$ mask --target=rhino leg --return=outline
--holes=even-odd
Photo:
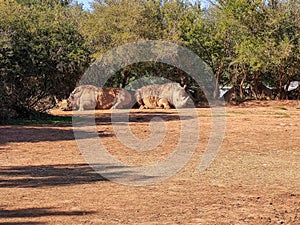
[[[138,105],[141,110],[144,106],[144,103],[142,99],[138,99],[137,102]]]
[[[79,111],[84,111],[84,107],[81,105],[78,110]]]
[[[112,105],[111,109],[121,109],[122,107],[122,103],[121,105],[122,101],[121,103],[118,99],[114,104],[113,102],[113,107]]]
[[[149,108],[144,105],[140,105],[139,109],[147,109]]]
[[[147,96],[149,97],[144,97],[143,100],[143,105],[145,109],[155,109],[159,107],[158,104],[158,102],[159,98],[155,96]]]
[[[121,109],[123,106],[124,97],[122,93],[120,92],[116,97],[113,103],[113,107],[112,105],[111,109]]]
[[[79,107],[78,111],[84,111],[85,98],[84,100],[83,96],[81,96],[78,102]]]
[[[121,109],[130,104],[131,102],[131,97],[130,93],[123,89],[115,89],[114,92],[116,95],[114,97],[114,101],[113,101],[111,109]]]
[[[123,108],[124,103],[123,105],[123,103],[124,101],[122,97],[119,96],[118,95],[113,103],[113,107],[112,105],[111,109],[119,109]]]
[[[159,107],[162,108],[166,109],[170,109],[171,107],[167,99],[163,98],[161,99],[159,99],[158,104]]]

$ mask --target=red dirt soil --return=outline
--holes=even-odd
[[[226,120],[226,132],[219,154],[207,170],[201,173],[198,169],[202,154],[205,150],[210,135],[212,117],[208,108],[197,108],[200,125],[200,139],[197,149],[186,166],[173,176],[157,184],[139,187],[124,185],[110,181],[94,171],[85,160],[78,147],[73,134],[72,123],[51,125],[13,126],[0,126],[0,225],[25,224],[174,224],[293,224],[300,225],[300,103],[297,101],[267,102],[248,102],[242,105],[226,107],[226,115],[218,115]],[[150,136],[149,122],[152,114],[159,115],[165,120],[167,134],[162,144],[152,151],[137,152],[124,146],[115,136],[110,120],[111,110],[96,111],[98,134],[110,153],[123,162],[134,165],[146,165],[165,160],[174,149],[180,135],[180,121],[176,110],[132,110],[130,116],[130,128],[138,137],[144,139]],[[52,115],[72,115],[72,113],[53,110]]]

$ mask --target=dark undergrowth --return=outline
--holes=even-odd
[[[27,116],[21,116],[8,118],[7,116],[3,115],[0,119],[0,125],[27,125],[46,124],[53,124],[68,123],[72,123],[72,116],[57,116],[46,113],[37,112],[33,112],[30,114],[25,115]]]

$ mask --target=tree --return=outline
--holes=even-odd
[[[223,78],[229,76],[230,84],[234,86],[238,96],[242,99],[245,97],[243,91],[244,87],[248,85],[252,88],[254,97],[258,98],[260,91],[260,87],[265,84],[275,87],[280,99],[284,98],[284,85],[295,77],[299,69],[299,52],[298,48],[299,38],[299,1],[267,1],[255,0],[251,1],[245,0],[218,0],[208,10],[210,19],[204,21],[204,28],[213,21],[213,26],[208,35],[199,35],[198,41],[210,56],[218,55],[217,59],[221,59],[214,62],[213,57],[207,57],[218,77],[221,70]],[[222,45],[218,45],[218,38]],[[213,43],[211,46],[206,43]],[[218,68],[224,68],[219,71]]]
[[[59,3],[53,3],[52,0],[50,6],[47,2],[44,4],[20,4],[13,1],[0,2],[0,10],[1,14],[0,21],[1,42],[0,53],[1,83],[1,89],[4,95],[1,100],[2,109],[2,113],[9,117],[8,112],[14,111],[18,115],[28,114],[37,108],[41,99],[56,97],[65,97],[75,85],[90,61],[89,50],[85,45],[85,42],[78,30],[70,15],[70,9]],[[44,107],[39,110],[45,110]]]
[[[168,1],[154,0],[125,0],[117,1],[101,0],[95,2],[93,11],[86,14],[81,24],[82,32],[85,36],[89,44],[94,47],[94,58],[100,58],[106,52],[118,46],[129,43],[145,40],[161,40],[170,41],[182,45],[187,41],[187,36],[191,29],[196,29],[194,22],[198,21],[200,8],[193,5],[185,1],[175,0]],[[116,74],[117,78],[112,79],[107,83],[112,86],[125,86],[131,81],[145,75],[152,76],[160,76],[177,81],[179,82],[184,74],[182,71],[164,64],[155,64],[146,62],[135,65],[128,66],[124,68]]]

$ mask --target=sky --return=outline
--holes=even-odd
[[[84,7],[82,8],[86,9],[89,9],[90,8],[90,4],[91,0],[76,0],[79,2],[77,3],[82,3]]]
[[[79,2],[77,3],[82,3],[84,7],[83,8],[87,10],[90,9],[90,3],[93,1],[91,0],[76,0]],[[191,2],[195,2],[195,0],[188,0]],[[206,2],[204,1],[206,0],[202,1],[202,2]]]

